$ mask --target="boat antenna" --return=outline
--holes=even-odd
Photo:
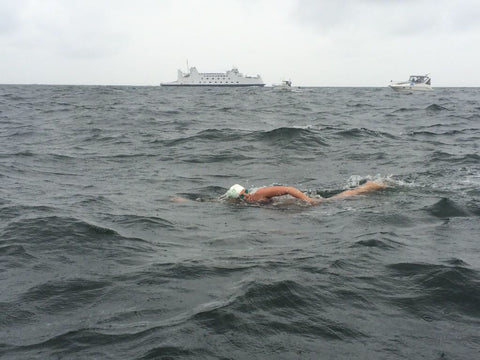
[[[189,68],[188,59],[186,60],[187,68],[187,74],[189,72]]]

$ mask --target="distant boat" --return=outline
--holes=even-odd
[[[428,73],[427,75],[411,75],[408,81],[403,81],[397,82],[391,81],[389,85],[390,88],[395,91],[400,92],[427,91],[432,90],[431,83],[431,79]]]
[[[228,87],[241,87],[252,86],[261,87],[265,85],[260,75],[254,76],[245,76],[239,72],[237,68],[233,68],[225,73],[199,73],[195,67],[191,67],[189,72],[185,73],[180,70],[177,73],[177,80],[172,82],[164,83],[159,84],[162,86],[205,86]]]
[[[273,89],[280,90],[291,90],[292,86],[292,84],[291,80],[283,80],[281,84],[276,84],[272,85]]]

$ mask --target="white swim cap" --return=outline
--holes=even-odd
[[[245,188],[238,184],[235,184],[227,191],[225,195],[227,198],[231,198],[235,199],[239,197],[241,192],[245,189]]]

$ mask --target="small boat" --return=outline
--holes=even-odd
[[[389,85],[390,88],[395,91],[402,92],[424,91],[428,91],[432,90],[431,83],[431,79],[428,73],[425,75],[411,75],[408,81],[403,81],[397,82],[391,81]]]
[[[290,90],[292,87],[292,82],[289,80],[283,80],[281,84],[276,84],[272,85],[273,89],[280,90]]]

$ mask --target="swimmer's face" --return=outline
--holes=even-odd
[[[241,200],[243,200],[245,198],[246,192],[245,194],[245,189],[241,191],[238,198]]]

